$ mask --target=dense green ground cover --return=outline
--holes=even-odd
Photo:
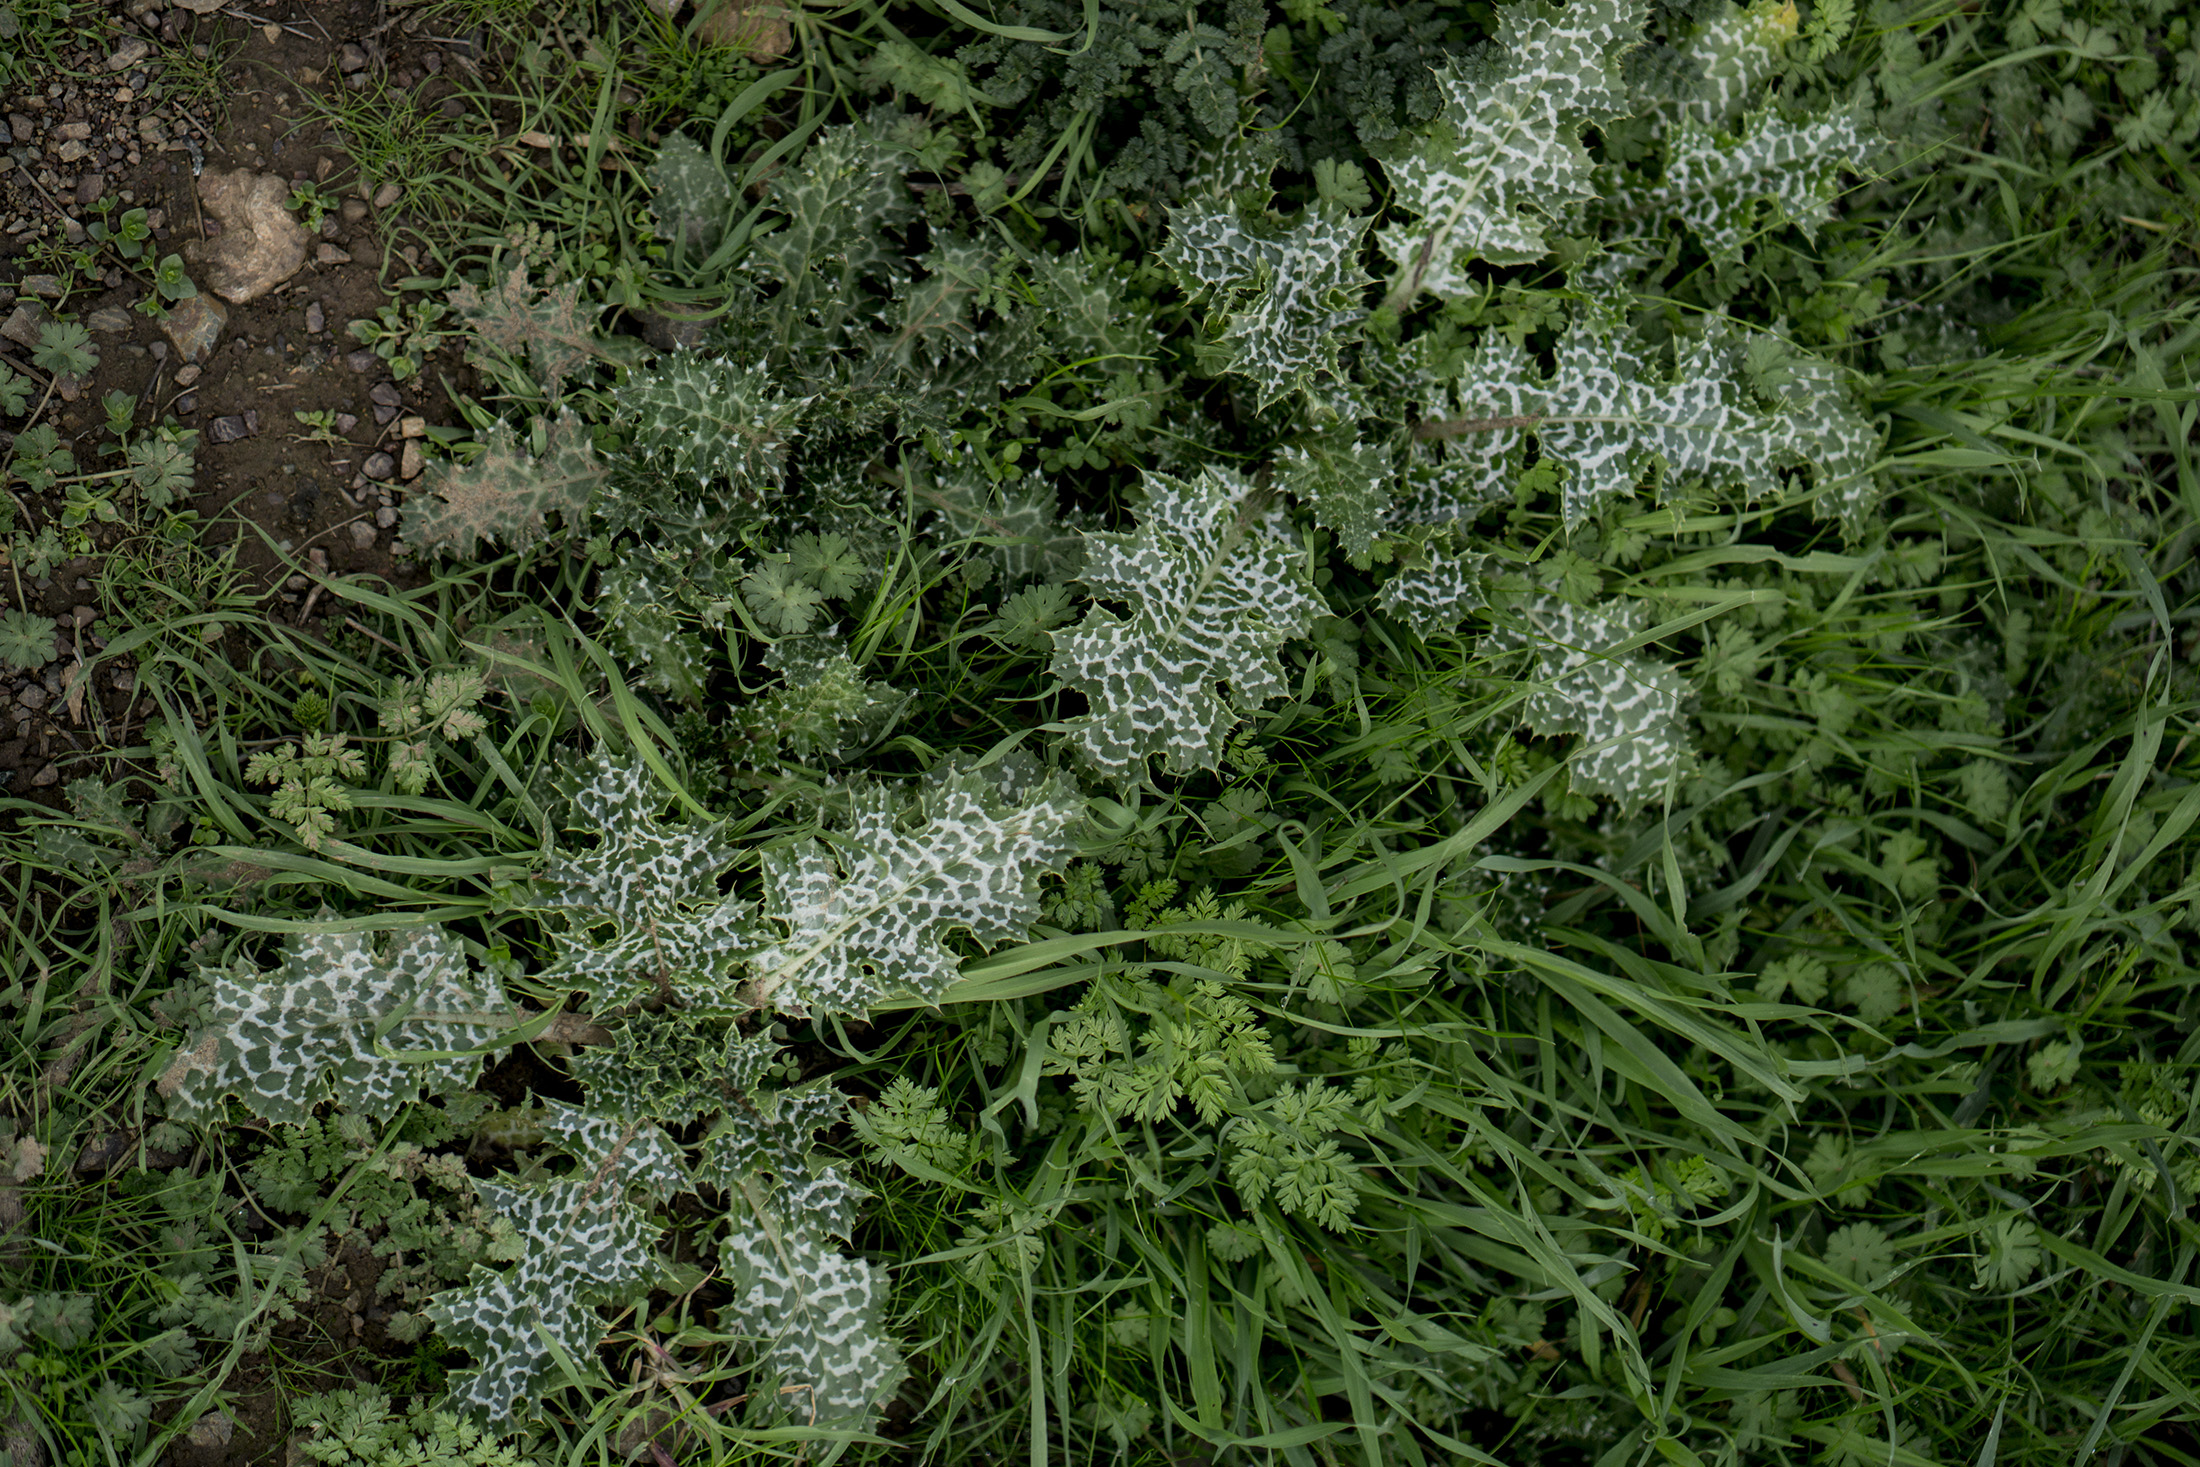
[[[484,85],[503,118],[591,146],[424,181],[398,115],[344,102],[363,167],[411,171],[431,279],[477,372],[469,449],[406,508],[418,585],[329,584],[361,632],[326,642],[279,623],[155,517],[118,554],[137,619],[108,640],[161,710],[143,744],[86,759],[63,811],[11,800],[0,1170],[0,1421],[16,1464],[150,1463],[249,1384],[328,1462],[887,1460],[2042,1463],[2198,1460],[2194,784],[2196,39],[2168,5],[1521,7],[1236,2],[1217,10],[1035,3],[804,13],[784,54],[751,59],[641,14],[573,8]],[[319,1337],[314,1294],[346,1247],[384,1261],[373,1350]],[[598,167],[621,107],[663,136],[646,171]],[[383,1423],[343,1377],[451,1416]]]

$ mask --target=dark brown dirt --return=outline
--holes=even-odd
[[[268,615],[292,622],[340,604],[311,585],[312,572],[401,587],[418,581],[396,537],[405,429],[457,422],[443,384],[467,391],[472,373],[440,355],[404,385],[345,329],[395,298],[389,287],[416,266],[389,254],[386,240],[403,221],[403,197],[375,202],[303,95],[370,78],[409,92],[414,105],[430,110],[452,91],[437,43],[417,37],[419,12],[391,13],[375,0],[249,5],[253,22],[225,12],[204,17],[131,0],[110,7],[63,73],[39,78],[0,100],[15,126],[12,148],[1,156],[0,323],[26,302],[89,326],[100,362],[86,380],[60,382],[46,415],[85,469],[106,469],[103,397],[116,389],[139,399],[138,432],[165,421],[200,430],[193,497],[203,545],[233,548],[250,586],[266,592]],[[335,198],[298,274],[260,299],[231,307],[219,344],[193,374],[140,304],[150,296],[151,261],[205,235],[192,147],[208,173],[242,167],[316,184]],[[58,659],[26,677],[0,671],[0,790],[51,800],[74,773],[70,754],[119,745],[133,722],[131,668],[99,661],[102,621],[112,624],[102,553],[21,580],[23,608],[63,622]],[[146,257],[132,264],[102,250],[89,273],[72,270],[69,255],[105,198],[120,211],[142,206],[158,224]],[[174,87],[167,60],[188,66],[193,54],[226,58],[219,85],[227,111],[151,93],[155,83]],[[62,495],[24,496],[17,529],[34,532],[57,516]],[[0,339],[0,360],[45,386],[22,343]],[[299,413],[333,415],[337,442],[315,441]],[[128,533],[122,526],[90,525],[95,551],[112,550]],[[0,419],[0,455],[28,423]],[[0,576],[0,600],[16,606],[13,583]],[[41,289],[43,275],[64,289],[58,299]],[[142,42],[145,58],[113,71]]]

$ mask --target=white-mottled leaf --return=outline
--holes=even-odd
[[[1383,164],[1392,181],[1395,207],[1416,219],[1380,230],[1378,239],[1397,269],[1390,302],[1402,309],[1424,290],[1447,296],[1470,290],[1468,263],[1521,264],[1539,259],[1548,251],[1543,232],[1558,211],[1594,196],[1591,160],[1579,140],[1582,127],[1625,115],[1629,103],[1619,58],[1639,37],[1644,13],[1640,0],[1575,0],[1561,9],[1533,0],[1503,9],[1494,42],[1453,61],[1438,75],[1444,107],[1420,150]]]
[[[1229,348],[1229,367],[1255,384],[1260,407],[1302,392],[1319,394],[1348,387],[1338,354],[1367,312],[1363,294],[1370,280],[1358,258],[1366,222],[1311,208],[1289,224],[1229,204],[1195,201],[1178,208],[1161,255],[1190,293],[1212,292],[1212,313],[1227,320],[1220,340]]]
[[[1775,407],[1758,404],[1743,374],[1744,335],[1721,316],[1708,319],[1700,336],[1675,342],[1675,364],[1669,369],[1632,335],[1617,305],[1605,301],[1585,308],[1559,340],[1553,372],[1541,375],[1521,348],[1501,335],[1484,342],[1448,390],[1448,416],[1422,425],[1421,436],[1442,445],[1424,449],[1400,518],[1437,524],[1469,517],[1508,483],[1531,435],[1543,457],[1567,471],[1561,502],[1568,527],[1578,527],[1661,466],[1672,477],[1699,476],[1752,502],[1778,491],[1782,466],[1811,466],[1820,474],[1850,475],[1861,450],[1853,422],[1829,438],[1827,414],[1842,406],[1831,378],[1807,380],[1808,390]]]
[[[1389,444],[1361,439],[1346,425],[1339,422],[1283,450],[1276,459],[1276,479],[1296,499],[1310,507],[1318,524],[1334,532],[1341,547],[1352,556],[1368,552],[1390,509],[1398,474]]]
[[[1190,483],[1153,472],[1146,475],[1147,501],[1135,532],[1090,534],[1083,579],[1097,597],[1127,605],[1128,617],[1097,607],[1075,628],[1055,632],[1051,672],[1086,698],[1090,711],[1070,724],[1077,745],[1104,770],[1127,775],[1158,753],[1176,773],[1217,766],[1226,738],[1244,714],[1285,691],[1278,653],[1285,640],[1306,635],[1314,619],[1326,613],[1278,514],[1250,514],[1245,484],[1223,471],[1208,469]]]
[[[641,1188],[661,1202],[689,1188],[688,1172],[678,1147],[657,1121],[596,1109],[571,1106],[552,1097],[544,1097],[543,1130],[580,1163],[583,1176],[604,1178],[608,1186]]]
[[[540,1392],[558,1369],[544,1334],[576,1362],[590,1359],[606,1328],[593,1306],[615,1300],[647,1276],[655,1265],[651,1245],[655,1230],[610,1178],[586,1173],[538,1187],[517,1187],[485,1180],[474,1183],[485,1204],[512,1221],[524,1246],[518,1262],[501,1274],[477,1265],[467,1285],[436,1294],[422,1310],[446,1342],[469,1351],[476,1367],[452,1378],[452,1399],[495,1423],[536,1415]]]
[[[1702,21],[1687,43],[1684,54],[1700,79],[1693,96],[1674,110],[1710,127],[1723,127],[1762,98],[1763,87],[1780,70],[1785,46],[1799,31],[1799,16],[1793,0],[1760,0],[1746,9],[1730,3]]]
[[[928,792],[921,821],[904,820],[902,792],[871,783],[850,790],[851,820],[827,842],[811,839],[764,852],[765,916],[784,927],[784,937],[752,955],[749,996],[756,1005],[794,1012],[861,1014],[883,998],[907,994],[932,1002],[955,980],[961,963],[944,942],[949,933],[963,930],[984,946],[1022,938],[1038,915],[1037,878],[1066,864],[1073,846],[1067,833],[1084,806],[1067,782],[1054,779],[1011,800],[974,772],[952,774]]]
[[[697,1179],[726,1189],[730,1206],[720,1256],[735,1297],[727,1311],[732,1327],[760,1342],[759,1370],[776,1383],[773,1393],[794,1419],[854,1429],[867,1428],[906,1373],[900,1352],[882,1326],[886,1281],[869,1263],[846,1256],[835,1242],[849,1237],[859,1192],[841,1169],[812,1157],[812,1134],[844,1119],[845,1097],[823,1086],[759,1096],[757,1106],[730,1111],[707,1142]]]
[[[1613,650],[1647,628],[1645,612],[1638,602],[1608,601],[1586,610],[1549,595],[1539,595],[1517,611],[1518,625],[1494,629],[1484,644],[1493,652],[1531,649],[1535,660],[1530,674],[1535,686],[1522,706],[1522,720],[1543,735],[1579,734],[1583,742],[1572,758],[1571,773],[1575,789],[1610,796],[1626,807],[1656,798],[1688,769],[1693,757],[1682,711],[1688,685],[1674,669],[1633,651],[1618,654]]]
[[[1415,564],[1402,565],[1384,584],[1377,595],[1377,603],[1425,637],[1454,629],[1467,614],[1485,603],[1485,584],[1492,562],[1491,556],[1435,546],[1423,551]]]
[[[459,940],[439,927],[405,930],[379,952],[375,933],[320,928],[289,936],[282,965],[271,973],[222,971],[213,978],[209,1024],[175,1060],[159,1084],[177,1118],[210,1118],[224,1094],[236,1094],[262,1119],[302,1123],[323,1099],[374,1119],[386,1119],[423,1090],[446,1094],[469,1086],[481,1070],[478,1056],[406,1062],[394,1057],[407,1051],[450,1052],[485,1045],[511,1026],[513,1010],[494,976],[471,969]]]
[[[634,369],[614,392],[621,419],[629,425],[631,452],[653,472],[667,477],[682,489],[724,494],[726,485],[739,500],[755,503],[780,488],[788,449],[810,400],[778,391],[764,362],[738,364],[726,358],[706,358],[690,352],[672,352],[645,368]]]
[[[1859,172],[1878,151],[1849,110],[1798,123],[1768,109],[1748,118],[1738,136],[1715,131],[1692,117],[1682,117],[1671,127],[1663,181],[1639,200],[1615,196],[1612,207],[1632,212],[1647,210],[1688,224],[1716,260],[1738,258],[1750,236],[1777,226],[1794,224],[1810,239],[1831,215],[1844,172]]]
[[[673,993],[696,1002],[729,1001],[734,963],[764,940],[746,904],[719,894],[716,881],[735,856],[719,824],[665,823],[655,813],[668,799],[640,759],[620,761],[602,755],[574,793],[572,824],[599,835],[592,850],[560,849],[537,878],[545,890],[544,905],[569,911],[572,924],[561,939],[558,959],[543,975],[546,981],[587,988],[604,1009]]]

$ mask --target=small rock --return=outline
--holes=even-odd
[[[197,381],[203,371],[197,364],[187,364],[177,370],[176,381],[179,387],[189,387]]]
[[[338,412],[333,419],[338,434],[348,435],[357,427],[358,419],[356,415],[348,412]]]
[[[425,436],[426,427],[424,418],[417,415],[406,415],[399,421],[398,430],[400,436],[409,439]]]
[[[70,140],[61,143],[55,150],[53,155],[56,161],[65,164],[72,164],[86,157],[91,151],[87,143],[79,140]]]
[[[324,309],[321,303],[317,300],[308,304],[304,314],[305,326],[308,333],[318,335],[325,329],[326,321]]]
[[[132,671],[126,669],[113,674],[112,685],[116,692],[127,695],[135,689],[135,679]]]
[[[227,323],[228,310],[220,300],[202,292],[175,304],[162,319],[162,328],[186,363],[201,361],[211,354]]]
[[[94,607],[79,604],[71,609],[71,617],[76,627],[83,628],[97,619],[98,613]]]
[[[225,1412],[214,1411],[201,1416],[186,1432],[186,1441],[192,1446],[204,1449],[220,1448],[230,1444],[234,1430],[234,1422]]]
[[[195,393],[186,393],[174,401],[173,408],[177,413],[188,416],[195,413],[197,404]]]
[[[29,349],[37,349],[41,342],[40,326],[48,319],[46,311],[37,302],[26,302],[18,305],[5,323],[0,325],[0,336]]]
[[[88,206],[97,202],[103,196],[105,185],[103,175],[96,173],[86,173],[80,178],[74,194],[74,201],[81,206]]]
[[[293,575],[286,580],[285,585],[286,589],[293,592],[302,592],[308,589],[310,582],[304,575]]]
[[[378,211],[389,209],[402,199],[402,188],[393,181],[383,184],[375,193],[372,200],[373,207]]]
[[[374,370],[380,365],[380,359],[371,349],[361,348],[347,353],[344,358],[346,364],[354,373],[365,374]]]
[[[61,125],[57,130],[58,136],[67,140],[88,140],[92,134],[90,123],[80,122],[69,122]]]
[[[27,143],[32,140],[35,130],[31,119],[19,113],[9,113],[7,119],[14,141],[18,143]]]
[[[316,572],[326,573],[329,567],[327,551],[323,548],[317,546],[309,549],[308,556],[309,563]]]
[[[59,782],[60,774],[57,764],[48,763],[30,780],[31,785],[36,788],[51,787]]]
[[[375,403],[393,407],[402,406],[402,394],[392,381],[382,381],[370,388],[369,397]]]
[[[399,476],[403,479],[409,481],[419,477],[424,468],[424,459],[418,438],[406,438],[403,443],[400,457]]]
[[[354,43],[347,42],[340,49],[338,59],[339,70],[347,75],[364,70],[370,62],[365,50]]]
[[[65,240],[72,245],[81,245],[88,237],[88,233],[83,224],[75,218],[64,218],[63,229]]]
[[[169,343],[164,340],[156,340],[148,345],[147,350],[150,356],[156,361],[165,361],[169,352]]]
[[[61,282],[57,276],[49,274],[37,274],[23,277],[18,287],[22,294],[58,300],[63,293]]]
[[[389,479],[395,470],[395,460],[386,452],[378,451],[369,455],[362,466],[362,471],[370,480],[381,481]]]
[[[16,700],[19,706],[31,711],[36,712],[46,706],[50,696],[40,684],[33,683],[26,686],[18,695]]]
[[[206,212],[223,226],[219,238],[185,244],[185,257],[203,266],[210,290],[235,305],[260,298],[304,266],[307,235],[285,207],[291,185],[278,175],[241,168],[226,172],[208,171],[197,185]]]
[[[386,426],[395,418],[399,410],[397,407],[385,404],[376,404],[373,409],[373,415],[378,425]]]
[[[324,215],[319,226],[319,233],[324,240],[332,242],[337,241],[341,236],[342,231],[340,222],[335,215]]]
[[[365,219],[369,211],[367,203],[361,199],[352,198],[344,200],[339,211],[341,219],[346,223],[358,223]]]
[[[240,415],[227,415],[210,420],[203,431],[211,443],[222,444],[237,442],[252,435],[245,418]]]
[[[331,243],[323,242],[316,246],[315,256],[318,263],[325,265],[338,265],[350,263],[353,257],[346,251]]]
[[[378,532],[374,526],[363,521],[350,524],[349,532],[356,549],[363,551],[372,548],[377,538]]]
[[[132,325],[129,311],[118,307],[108,307],[89,313],[84,320],[95,331],[105,334],[120,334],[128,332]]]
[[[84,392],[84,381],[77,373],[63,373],[54,379],[54,391],[65,403],[74,403]]]
[[[106,60],[106,68],[111,72],[122,72],[144,60],[152,52],[149,43],[138,37],[130,37],[123,40],[113,53]]]
[[[398,513],[395,508],[388,506],[382,506],[375,511],[375,522],[377,526],[385,529],[394,527],[398,518]]]

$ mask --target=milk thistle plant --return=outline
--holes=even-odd
[[[2185,162],[2191,130],[2157,57],[2192,39],[2160,12],[1914,15],[1893,6],[1526,1],[1483,12],[1345,4],[1189,13],[1022,5],[959,48],[930,21],[874,45],[848,106],[740,154],[735,107],[640,170],[660,317],[637,339],[574,281],[497,254],[448,298],[495,403],[411,494],[403,524],[431,588],[376,601],[382,660],[243,768],[166,671],[149,799],[86,780],[37,849],[133,914],[176,903],[144,1118],[169,1142],[353,1116],[359,1139],[431,1116],[477,1197],[463,1281],[410,1273],[440,1378],[401,1419],[378,1390],[306,1407],[316,1451],[410,1432],[539,1460],[808,1457],[1259,1462],[1949,1462],[2191,1457],[2194,1048],[2190,602],[2194,496],[2190,256],[2124,249],[2123,274],[2056,261],[2005,174],[1990,240],[1910,205],[2075,151],[2034,125],[2000,154],[1979,151],[2010,105],[1995,70],[2060,56],[2076,94],[2139,97],[2086,178]],[[1107,73],[1167,77],[1180,136],[1102,159]],[[56,1278],[21,1295],[0,1271],[0,1344],[77,1336]],[[153,1440],[114,1395],[99,1440]],[[2118,218],[2057,165],[2075,219]],[[1057,72],[1076,110],[1023,99]],[[1062,164],[1024,154],[1053,117]]]

